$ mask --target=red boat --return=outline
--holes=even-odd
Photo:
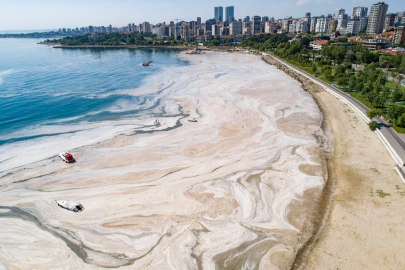
[[[59,155],[60,158],[67,163],[71,163],[75,162],[75,160],[72,155],[73,154],[71,154],[67,152],[61,152]]]

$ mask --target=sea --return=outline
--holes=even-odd
[[[148,117],[158,105],[160,96],[165,90],[163,86],[147,79],[171,68],[187,65],[189,64],[177,57],[178,51],[159,49],[63,49],[37,44],[44,39],[0,38],[0,172],[5,172],[41,160],[54,156],[59,152],[94,143],[114,136],[123,131],[143,127],[139,117]],[[144,61],[154,61],[148,68],[141,65]]]

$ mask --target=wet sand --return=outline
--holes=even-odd
[[[321,128],[322,116],[311,95],[303,90],[300,84],[281,71],[261,61],[260,57],[238,54],[207,54],[199,56],[185,56],[192,64],[177,71],[179,78],[161,102],[164,110],[178,111],[178,118],[160,118],[158,127],[147,132],[128,132],[109,140],[74,150],[76,164],[65,164],[56,157],[28,165],[23,169],[11,172],[0,179],[0,227],[0,264],[7,268],[27,268],[45,269],[70,266],[76,268],[118,267],[133,269],[288,269],[297,249],[307,236],[304,229],[310,225],[312,212],[316,206],[325,181],[324,143],[326,139]],[[55,200],[66,199],[81,202],[86,209],[80,213],[73,213],[57,207]],[[189,123],[187,118],[197,118],[198,123]]]

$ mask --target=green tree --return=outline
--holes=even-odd
[[[405,125],[405,113],[401,115],[401,117],[400,115],[396,121],[396,125],[400,127],[404,127]]]
[[[392,94],[392,101],[399,101],[402,97],[402,91],[398,89],[396,89]]]
[[[366,113],[369,118],[372,119],[377,116],[381,116],[382,115],[382,111],[379,109],[372,109],[368,111],[366,112],[368,113]]]
[[[317,69],[317,68],[316,64],[314,64],[311,69],[313,73],[316,73]]]
[[[368,123],[370,130],[375,131],[377,129],[378,125],[379,124],[375,121],[372,121]]]
[[[356,82],[356,77],[354,76],[352,76],[349,83],[349,88],[353,90],[356,88],[357,80]]]
[[[220,46],[220,41],[216,39],[212,40],[212,41],[210,45],[211,46]]]

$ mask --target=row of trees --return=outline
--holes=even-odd
[[[121,45],[125,44],[130,45],[165,45],[169,46],[172,45],[176,45],[184,43],[180,36],[167,38],[168,39],[157,39],[156,34],[148,33],[137,33],[126,34],[120,33],[106,33],[98,34],[94,39],[91,34],[78,36],[72,36],[66,37],[62,39],[47,40],[46,42],[55,43],[59,43],[63,45],[77,46],[80,45]]]

